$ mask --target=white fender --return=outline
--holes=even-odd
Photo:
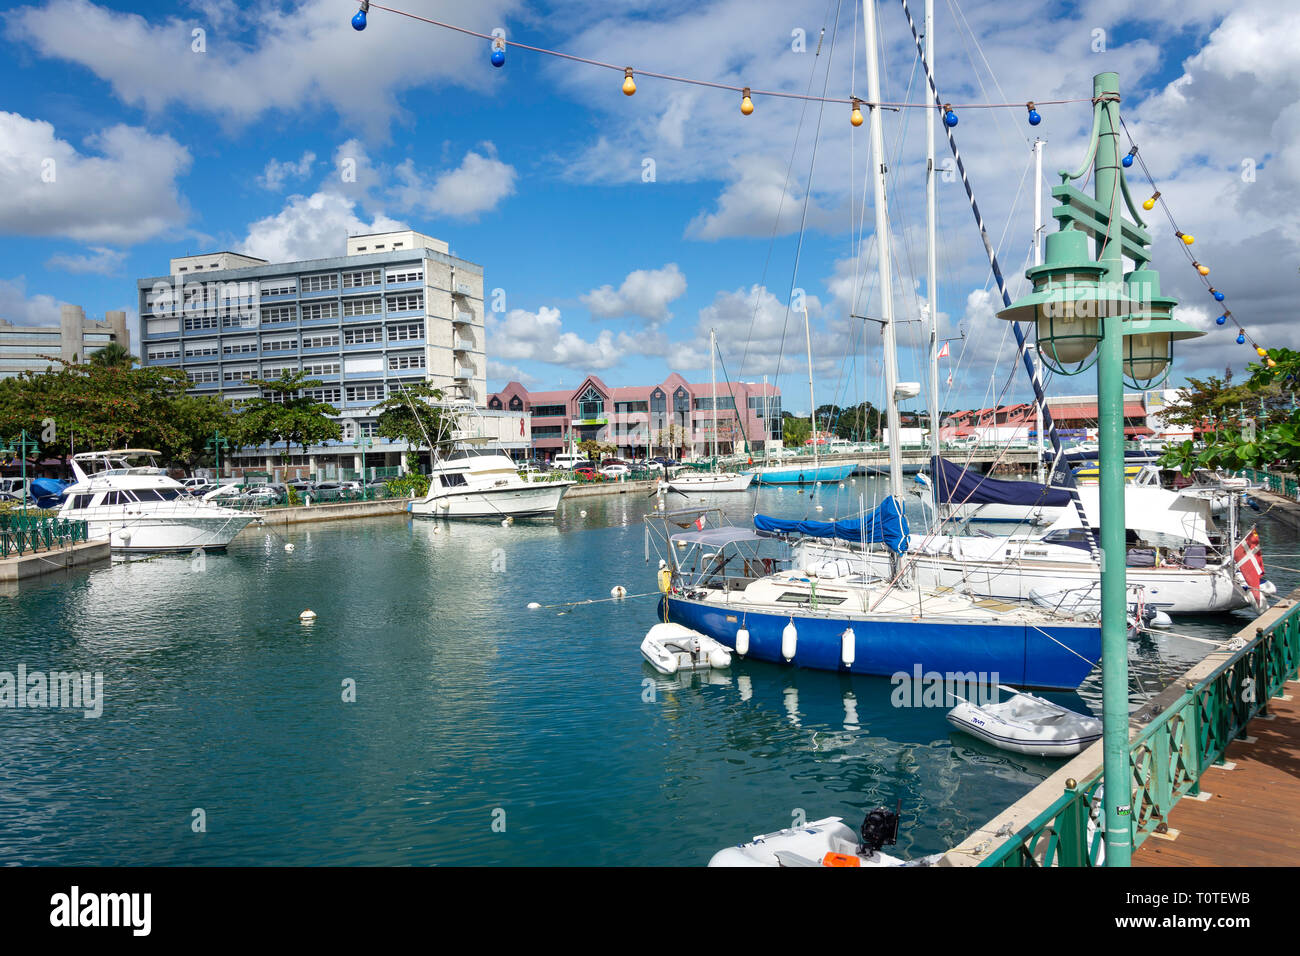
[[[846,667],[851,667],[855,660],[855,634],[852,627],[847,627],[841,635],[841,660]]]
[[[750,634],[747,628],[743,627],[737,631],[735,642],[735,648],[738,654],[743,658],[748,653],[750,641]]]
[[[792,620],[784,628],[782,634],[782,656],[787,661],[792,660],[795,655],[797,646],[797,630]]]

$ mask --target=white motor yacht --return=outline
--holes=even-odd
[[[75,482],[64,491],[59,518],[87,521],[89,539],[108,539],[114,552],[144,552],[224,549],[248,524],[261,518],[257,513],[232,509],[195,499],[182,485],[154,464],[158,452],[142,448],[74,454],[71,461]]]
[[[553,517],[567,489],[573,485],[573,481],[527,481],[519,477],[517,464],[505,454],[461,450],[435,461],[431,473],[428,494],[409,503],[406,510],[414,516],[442,518],[508,518]]]

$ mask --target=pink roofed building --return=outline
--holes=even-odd
[[[780,390],[775,386],[755,383],[720,383],[717,388],[717,410],[712,407],[712,384],[691,384],[675,372],[658,385],[611,387],[591,374],[576,389],[532,392],[514,380],[488,398],[489,409],[530,412],[534,458],[550,460],[571,441],[576,444],[591,438],[616,447],[619,458],[645,458],[663,455],[680,459],[710,455],[716,426],[718,453],[761,452],[769,439],[781,440]]]

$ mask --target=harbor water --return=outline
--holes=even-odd
[[[285,534],[250,527],[224,555],[162,556],[33,581],[0,596],[0,670],[103,672],[102,716],[57,709],[0,709],[0,863],[7,865],[699,865],[719,848],[804,820],[843,815],[853,828],[873,805],[903,803],[899,856],[942,852],[1033,787],[1059,764],[996,751],[952,729],[942,707],[895,707],[890,679],[815,672],[749,661],[709,674],[664,678],[642,661],[638,643],[657,619],[654,564],[644,560],[643,521],[655,499],[632,494],[565,501],[555,522],[447,523],[398,516],[297,526]],[[1250,622],[1249,611],[1216,618],[1174,620],[1174,633],[1129,643],[1135,707],[1212,649],[1183,635],[1221,640]],[[812,496],[790,487],[708,497],[741,524],[756,511],[786,517],[842,518],[880,499],[883,481],[859,478]],[[1269,576],[1285,594],[1300,576],[1272,565],[1300,564],[1298,533],[1266,516],[1258,519]],[[1048,697],[1099,713],[1100,677],[1097,670],[1076,693]],[[610,600],[615,585],[627,587],[629,598]],[[298,620],[307,607],[318,615],[310,626]]]

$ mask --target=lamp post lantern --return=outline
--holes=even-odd
[[[1160,295],[1158,275],[1149,268],[1151,239],[1130,194],[1121,165],[1118,74],[1107,72],[1094,76],[1094,117],[1087,159],[1077,172],[1061,171],[1062,183],[1051,190],[1059,204],[1053,212],[1061,230],[1047,237],[1045,262],[1026,272],[1035,290],[998,314],[1001,319],[1034,323],[1038,350],[1046,365],[1061,374],[1076,374],[1097,365],[1100,518],[1100,551],[1106,866],[1129,866],[1132,852],[1132,775],[1129,759],[1129,742],[1124,425],[1124,385],[1147,388],[1168,375],[1174,341],[1204,334],[1170,316],[1176,300]],[[1091,198],[1068,183],[1092,173],[1095,193]],[[1124,274],[1125,257],[1136,263],[1132,273]],[[1129,209],[1133,222],[1124,219],[1121,203]],[[1095,261],[1089,253],[1088,239],[1094,240]]]

